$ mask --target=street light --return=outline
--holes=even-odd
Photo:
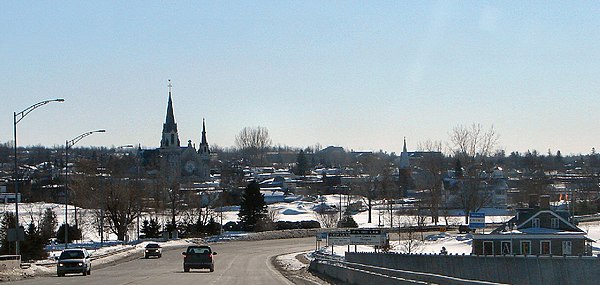
[[[15,199],[15,231],[16,235],[15,248],[15,254],[19,256],[19,239],[18,235],[19,223],[18,200],[19,195],[18,182],[18,170],[17,147],[17,124],[26,116],[35,109],[51,102],[64,102],[64,99],[60,98],[57,99],[45,100],[37,103],[27,108],[20,112],[14,112],[14,119],[13,123],[14,135],[14,177]]]
[[[82,139],[94,133],[102,133],[107,132],[103,129],[100,130],[90,131],[82,134],[78,136],[71,140],[67,140],[65,144],[65,186],[64,184],[65,192],[65,224],[64,229],[65,235],[64,233],[65,239],[65,248],[69,247],[68,246],[68,229],[69,231],[67,215],[68,209],[68,192],[69,194],[68,187],[68,150],[74,145]]]

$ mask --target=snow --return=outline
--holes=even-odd
[[[307,265],[303,263],[297,259],[297,256],[301,254],[305,255],[305,256],[311,252],[301,252],[299,253],[291,253],[283,255],[276,257],[276,261],[286,270],[291,271],[296,271],[301,270],[307,266]]]
[[[269,209],[276,212],[275,221],[300,221],[319,220],[313,209],[326,205],[335,211],[341,203],[343,205],[362,200],[356,197],[347,202],[347,196],[333,195],[321,196],[313,202],[299,200],[288,202],[280,202],[269,205]],[[417,237],[424,240],[411,250],[415,253],[438,254],[441,248],[445,247],[449,254],[469,254],[471,250],[472,236],[468,234],[463,234],[440,232],[429,232]],[[64,222],[64,205],[47,203],[19,203],[20,220],[21,224],[28,224],[32,221],[37,222],[41,217],[46,208],[51,208],[56,214],[59,225]],[[380,204],[375,201],[372,213],[372,222],[368,223],[368,211],[358,212],[352,216],[361,228],[377,228],[380,224],[389,228],[390,221],[388,205]],[[111,262],[129,254],[140,254],[146,243],[142,242],[134,246],[130,245],[116,245],[92,250],[92,255],[104,255],[111,252],[117,252],[122,249],[131,249],[126,252],[116,254],[112,257],[102,258],[103,262]],[[98,248],[99,234],[96,228],[85,221],[91,210],[78,209],[80,224],[84,232],[84,240],[80,244],[92,244],[91,248]],[[239,206],[229,206],[215,209],[215,220],[224,224],[231,221],[238,221]],[[482,209],[486,214],[486,223],[500,223],[508,220],[512,217],[511,213],[505,210],[493,209]],[[600,221],[580,223],[579,227],[587,232],[589,239],[600,240]],[[464,223],[464,218],[460,211],[452,211],[455,216],[441,217],[439,224],[455,226]],[[399,225],[415,225],[418,217],[409,215],[398,216],[394,214],[392,221],[395,227]],[[238,239],[247,235],[247,233],[239,232],[227,232],[223,235],[209,238],[208,242],[224,241]],[[392,235],[391,246],[391,251],[398,252],[406,252],[405,242],[398,239],[397,235]],[[350,251],[374,251],[372,246],[351,246]],[[335,246],[333,252],[337,255],[343,255],[345,251],[349,250],[348,246]],[[280,258],[289,263],[299,262],[293,253]],[[0,209],[6,211],[14,211],[14,204],[1,204]],[[116,243],[116,237],[106,232],[105,237],[107,243]],[[187,240],[163,242],[163,246],[176,246],[178,241],[186,244]],[[69,205],[68,212],[71,223],[74,213],[74,207]],[[332,247],[322,247],[321,252],[331,253]],[[60,250],[59,246],[50,253],[52,257]],[[600,247],[595,246],[594,255],[600,253]],[[130,237],[136,237],[136,230],[132,229]],[[425,223],[431,225],[431,221],[428,217]],[[297,264],[290,264],[290,268],[296,268]],[[396,210],[401,210],[401,205],[396,205]],[[170,218],[159,216],[165,219]]]
[[[290,208],[283,210],[282,209],[281,214],[288,216],[286,215],[296,215],[305,214],[308,212],[295,209],[288,209]]]

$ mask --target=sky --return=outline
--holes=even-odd
[[[93,134],[79,142],[77,146],[117,146],[131,144],[152,148],[159,147],[168,97],[168,79],[172,80],[172,92],[175,116],[182,145],[191,140],[198,145],[205,118],[209,144],[224,147],[233,146],[237,134],[244,127],[266,127],[274,144],[302,147],[318,145],[342,146],[348,150],[402,152],[402,139],[406,136],[409,152],[426,140],[439,141],[446,147],[453,127],[478,123],[487,128],[493,127],[500,136],[498,147],[508,152],[533,150],[566,154],[589,153],[593,147],[599,147],[600,67],[600,2],[593,1],[172,1],[3,1],[0,11],[0,142],[13,141],[13,112],[19,112],[42,100],[64,97],[65,103],[52,103],[35,110],[18,123],[18,145],[60,146],[88,130],[106,129],[106,133]]]

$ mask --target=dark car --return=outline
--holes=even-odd
[[[57,260],[57,274],[59,277],[64,276],[68,273],[81,273],[85,276],[91,274],[91,259],[89,254],[86,249],[64,249],[61,253]]]
[[[459,225],[458,229],[459,233],[474,233],[475,231],[475,229],[471,229],[468,225]]]
[[[160,258],[162,255],[162,249],[160,245],[156,243],[150,243],[146,245],[144,253],[144,258],[149,258],[153,256]]]
[[[188,272],[192,269],[209,269],[212,273],[214,270],[214,261],[213,256],[217,254],[216,252],[213,252],[209,246],[189,246],[186,251],[182,253],[184,255],[184,259],[183,264],[184,272]]]

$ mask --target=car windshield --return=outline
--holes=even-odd
[[[156,244],[150,244],[146,245],[146,248],[160,248],[160,245]]]
[[[210,252],[210,248],[188,248],[188,253],[195,254],[209,254]]]
[[[60,256],[59,259],[80,259],[84,258],[84,256],[83,251],[63,251]]]

